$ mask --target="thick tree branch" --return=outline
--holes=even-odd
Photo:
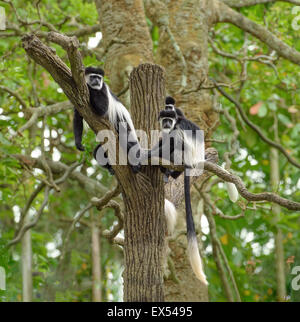
[[[104,129],[109,129],[114,132],[114,130],[108,120],[95,114],[90,107],[89,98],[89,94],[84,77],[84,69],[81,56],[78,47],[78,42],[75,37],[70,38],[64,35],[55,32],[51,32],[47,35],[49,39],[63,47],[67,52],[71,67],[72,73],[66,64],[56,55],[54,50],[42,43],[39,38],[34,35],[27,35],[22,38],[23,46],[28,55],[36,62],[42,66],[51,74],[53,78],[60,86],[71,102],[73,104],[92,130],[96,133]],[[117,177],[123,175],[127,176],[130,172],[129,167],[119,166],[113,166]],[[119,147],[118,142],[116,142],[116,146]],[[118,148],[116,152],[118,157]]]
[[[231,174],[219,166],[210,162],[205,161],[204,165],[204,169],[213,173],[225,181],[234,183],[236,185],[237,189],[241,195],[246,199],[250,201],[263,201],[263,200],[276,203],[290,210],[295,210],[300,211],[300,203],[298,202],[291,201],[287,199],[281,197],[273,193],[268,192],[258,193],[257,194],[249,192],[242,181],[238,176]]]
[[[236,26],[249,33],[260,40],[278,53],[278,55],[300,66],[300,53],[279,39],[272,33],[265,28],[265,27],[258,24],[245,17],[238,12],[232,9],[225,4],[220,1],[216,1],[215,6],[217,18],[217,22],[227,22],[235,25]]]
[[[231,182],[235,184],[237,189],[242,197],[249,201],[266,201],[273,202],[282,206],[290,210],[294,210],[299,211],[300,209],[300,203],[286,199],[275,194],[270,192],[254,193],[249,192],[245,186],[242,180],[237,176],[228,172],[218,165],[208,161],[204,161],[203,166],[204,170],[208,171],[215,174],[220,178],[227,182]],[[152,159],[157,165],[157,162],[167,168],[178,171],[183,171],[185,167],[171,164],[168,165],[168,161],[163,159],[153,158]]]
[[[82,62],[82,58],[80,53],[78,49],[79,47],[79,42],[77,38],[73,36],[74,37],[69,37],[59,33],[55,32],[50,32],[48,36],[49,40],[61,46],[67,52],[71,68],[72,76],[75,81],[77,88],[81,95],[88,97],[88,91],[85,80],[84,75],[84,66]]]
[[[120,187],[118,184],[113,190],[109,191],[103,196],[101,198],[97,198],[95,197],[91,199],[91,203],[99,210],[102,210],[107,204],[111,199],[119,195],[120,193]]]
[[[48,35],[51,40],[59,44],[67,51],[72,71],[72,73],[68,67],[55,53],[55,51],[40,41],[40,39],[33,35],[25,35],[22,39],[23,46],[27,54],[36,62],[45,68],[50,73],[53,78],[60,86],[73,105],[85,119],[92,130],[96,133],[101,129],[106,128],[110,128],[108,122],[103,119],[96,116],[95,115],[90,108],[88,91],[86,83],[84,79],[83,65],[81,60],[81,56],[78,50],[78,43],[74,37],[70,38],[51,31]]]

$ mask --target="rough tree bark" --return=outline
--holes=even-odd
[[[164,190],[162,177],[158,167],[151,166],[143,169],[142,175],[131,175],[128,181],[121,180],[120,184],[122,189],[126,212],[124,223],[125,240],[124,245],[125,262],[124,279],[124,301],[164,301],[163,280],[163,274],[162,261],[164,253],[165,224],[163,210],[164,212]],[[163,103],[165,95],[163,70],[158,65],[144,64],[134,69],[130,77],[131,103],[131,108],[134,122],[137,128],[145,131],[148,135],[151,129],[157,128],[157,124],[156,117]]]
[[[25,302],[31,302],[32,300],[32,255],[31,234],[31,230],[28,230],[24,235],[21,241],[22,251],[22,258],[21,256],[22,262],[22,301]]]
[[[278,222],[281,210],[280,206],[275,203],[272,207],[273,214],[275,215],[274,220],[276,232],[274,233],[275,245],[275,259],[276,273],[277,295],[277,301],[286,301],[286,289],[285,266],[284,254],[283,239],[282,229],[275,224]],[[273,192],[277,190],[280,182],[279,159],[278,154],[278,150],[271,148],[270,151],[270,179]]]
[[[92,298],[93,302],[101,302],[101,268],[101,253],[100,246],[99,229],[96,224],[95,220],[93,217],[93,211],[89,211],[92,218],[91,223],[91,233],[92,261]]]
[[[104,59],[105,63],[105,70],[111,81],[111,87],[114,92],[118,93],[128,86],[128,78],[133,68],[142,63],[149,62],[153,62],[152,43],[145,17],[142,0],[119,0],[107,1],[95,0],[96,5],[99,15],[99,20],[103,37],[102,45],[105,49],[105,55]],[[130,106],[129,93],[127,92],[121,97],[126,106]]]

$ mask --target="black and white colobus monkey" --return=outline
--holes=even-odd
[[[185,167],[184,174],[184,184],[185,198],[186,218],[188,245],[188,252],[191,265],[194,272],[198,279],[202,281],[203,283],[208,284],[203,269],[201,259],[199,253],[197,240],[192,213],[190,193],[190,177],[187,172],[198,164],[204,161],[204,156],[200,149],[204,143],[197,140],[201,141],[203,137],[197,137],[196,132],[201,129],[190,120],[186,119],[182,111],[175,106],[175,100],[171,97],[166,98],[165,110],[162,110],[159,115],[160,126],[162,131],[162,138],[154,148],[149,152],[148,157],[155,156],[164,157],[164,148],[169,149],[166,153],[170,153],[170,161],[173,163],[177,153],[184,154],[183,159]],[[238,198],[238,192],[234,184],[226,182],[226,183],[230,200],[236,202]],[[176,179],[182,172],[167,169],[162,166],[159,167],[163,173],[167,182],[169,175]],[[170,217],[166,219],[172,222],[173,227],[176,225],[176,218]],[[164,147],[164,138],[168,145]]]
[[[170,161],[173,163],[177,153],[184,155],[183,160],[185,166],[184,175],[185,206],[186,210],[186,218],[189,259],[193,270],[198,279],[208,285],[203,269],[198,247],[197,239],[192,212],[190,194],[190,177],[188,171],[189,171],[202,161],[201,158],[202,153],[199,149],[202,143],[197,141],[199,137],[196,132],[201,129],[195,124],[186,118],[181,110],[175,107],[175,100],[171,97],[167,97],[166,100],[165,110],[160,111],[159,118],[160,125],[162,132],[162,138],[154,148],[149,152],[148,157],[155,156],[164,157],[164,149],[168,149],[167,153],[170,153]],[[173,178],[177,178],[182,172],[169,170],[161,166],[161,170],[167,179],[170,174]],[[167,218],[167,221],[174,221],[174,218]],[[167,148],[163,143],[168,141]]]
[[[126,146],[123,146],[124,151],[128,153],[131,148],[137,145],[137,157],[139,157],[140,147],[132,120],[130,114],[126,108],[111,91],[108,85],[104,81],[104,72],[101,68],[87,67],[85,70],[85,78],[88,86],[90,97],[90,104],[94,113],[100,116],[107,118],[114,127],[119,135],[122,126],[127,135]],[[75,143],[77,148],[83,152],[84,148],[82,145],[83,119],[75,108],[74,111],[74,119],[73,123],[74,129]],[[107,161],[107,155],[103,150],[100,143],[94,151],[94,156],[97,161],[101,163],[102,160],[98,160],[97,156],[100,151],[99,155],[104,156],[105,164],[100,164],[103,166],[108,169],[112,174],[113,170],[111,166]],[[138,172],[140,168],[140,164],[131,165],[133,172]],[[130,134],[130,142],[128,139]]]

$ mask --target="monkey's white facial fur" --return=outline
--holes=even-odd
[[[160,127],[163,133],[169,133],[173,130],[176,123],[176,120],[172,118],[167,118],[167,117],[165,118],[161,118],[160,121]]]
[[[87,74],[89,75],[85,75],[85,78],[87,83],[92,89],[97,90],[101,90],[103,86],[103,79],[102,75],[96,74]]]

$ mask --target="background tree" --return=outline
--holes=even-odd
[[[131,111],[137,128],[154,129],[157,112],[163,105],[164,79],[167,93],[173,95],[185,114],[205,130],[207,147],[213,146],[219,153],[220,163],[239,177],[227,173],[213,164],[206,163],[206,173],[193,184],[193,206],[195,211],[209,283],[209,290],[195,279],[185,256],[184,220],[179,220],[175,235],[168,242],[170,249],[165,272],[165,299],[191,301],[211,300],[248,301],[297,300],[297,293],[291,289],[289,272],[299,261],[299,205],[291,200],[299,201],[299,153],[297,141],[299,134],[299,91],[297,85],[300,57],[297,33],[293,28],[295,17],[292,10],[298,1],[206,1],[202,0],[178,1],[73,1],[1,1],[7,12],[7,29],[0,32],[0,98],[1,146],[0,265],[7,269],[7,292],[0,291],[1,300],[57,300],[99,300],[101,295],[94,293],[101,277],[102,300],[121,300],[122,245],[125,247],[125,299],[150,300],[163,299],[160,259],[144,274],[158,278],[149,281],[159,286],[147,294],[145,285],[135,289],[126,278],[137,271],[126,272],[130,251],[138,251],[143,244],[129,248],[130,237],[145,242],[149,237],[153,245],[148,254],[157,253],[159,257],[165,251],[163,246],[164,234],[162,186],[161,178],[154,168],[145,169],[135,180],[137,185],[142,185],[138,195],[147,203],[140,191],[148,191],[155,184],[145,177],[158,181],[153,192],[154,207],[149,209],[150,223],[157,224],[152,236],[134,235],[139,229],[130,225],[130,219],[138,218],[137,200],[130,198],[136,191],[123,183],[132,175],[124,168],[117,169],[117,178],[112,177],[92,160],[91,152],[95,144],[94,134],[88,129],[83,142],[87,148],[84,154],[75,151],[72,130],[72,101],[77,98],[81,113],[94,131],[106,126],[90,113],[86,88],[82,85],[81,62],[77,52],[82,54],[84,66],[104,64],[110,86]],[[159,89],[152,98],[145,101],[134,92],[137,73],[144,73],[143,86],[153,74]],[[183,198],[180,178],[165,188],[166,195],[179,207]],[[243,198],[234,206],[228,199],[224,181],[235,181]],[[164,67],[165,75],[153,65],[145,65],[129,76],[133,69],[142,63],[156,63]],[[101,31],[103,39],[92,48],[92,37]],[[71,69],[58,64],[55,57],[60,57]],[[150,117],[146,106],[150,101],[153,113]],[[122,236],[123,218],[126,232],[125,244]],[[99,269],[97,257],[101,258],[102,275]],[[79,39],[61,37],[58,32]],[[100,243],[94,240],[98,228]],[[55,48],[57,55],[48,50],[49,46]],[[101,256],[96,244],[101,243]],[[147,266],[147,261],[141,260],[141,265]]]

